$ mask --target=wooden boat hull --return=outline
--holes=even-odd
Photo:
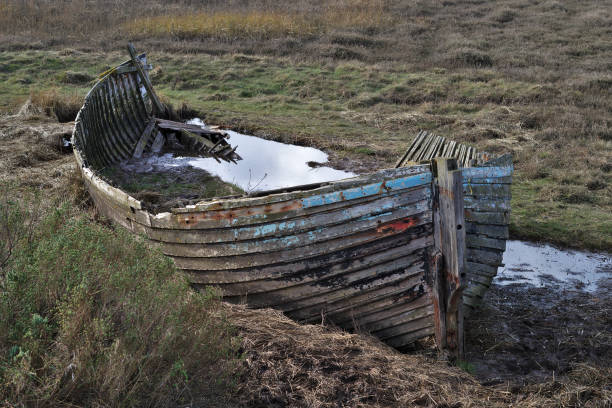
[[[227,300],[247,303],[254,307],[274,307],[301,321],[313,322],[327,319],[344,328],[369,332],[395,347],[401,348],[420,338],[435,334],[441,348],[451,344],[457,350],[461,344],[460,305],[464,264],[463,191],[470,203],[479,201],[468,189],[482,184],[488,173],[469,173],[463,189],[458,171],[447,172],[459,189],[451,193],[450,204],[440,205],[447,188],[441,189],[430,164],[383,170],[366,176],[240,197],[215,199],[157,214],[148,213],[142,203],[100,177],[98,169],[143,153],[164,138],[158,125],[175,126],[155,118],[157,100],[144,71],[146,60],[138,60],[133,59],[106,73],[88,94],[77,118],[73,135],[74,154],[97,209],[112,221],[159,244],[198,289],[211,285],[219,287]],[[451,232],[440,245],[440,224],[446,210],[455,211],[459,212],[451,216],[448,227]],[[223,146],[220,150],[230,160],[236,157],[230,148]],[[447,327],[453,326],[452,337],[447,336]],[[468,261],[473,262],[473,253],[468,252]],[[445,268],[439,257],[447,257]],[[455,256],[453,271],[448,267]],[[452,242],[455,249],[445,249]]]

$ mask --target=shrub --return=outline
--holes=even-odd
[[[82,216],[71,216],[68,207],[50,213],[38,223],[29,245],[20,245],[7,266],[0,287],[0,400],[16,405],[127,406],[166,406],[170,404],[202,402],[208,397],[220,402],[231,384],[235,358],[233,330],[220,315],[218,298],[211,289],[203,294],[191,290],[184,277],[177,272],[171,260],[123,230],[115,231],[97,224]]]

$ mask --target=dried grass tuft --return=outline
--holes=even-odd
[[[30,103],[35,106],[43,110],[48,116],[55,116],[60,123],[64,123],[74,121],[79,110],[83,103],[83,98],[75,93],[68,94],[62,93],[55,88],[47,90],[33,91],[30,95]]]

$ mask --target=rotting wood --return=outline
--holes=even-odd
[[[463,210],[463,181],[456,159],[437,158],[432,162],[436,176],[436,198],[434,210],[434,236],[436,249],[442,254],[442,275],[435,274],[442,281],[435,286],[442,291],[439,295],[439,321],[445,320],[445,331],[441,331],[441,343],[446,346],[456,358],[462,359],[463,355],[463,326],[462,293],[464,288],[465,270],[465,234]]]
[[[146,127],[135,146],[134,151],[132,157],[137,158],[142,157],[143,152],[147,144],[155,126],[155,120],[152,118],[149,122]]]
[[[188,124],[162,119],[154,118],[158,128],[168,130],[178,131],[181,136],[181,142],[188,145],[192,151],[199,153],[202,152],[218,160],[233,161],[242,160],[241,156],[236,153],[236,148],[229,145],[226,140],[227,134],[224,132],[216,130],[205,129],[197,125]],[[215,150],[216,148],[221,146],[221,149]]]
[[[407,166],[424,161],[432,160],[437,157],[449,157],[456,158],[460,167],[464,167],[482,165],[491,159],[491,155],[485,152],[480,152],[471,146],[465,145],[425,131],[420,131],[409,147],[396,163],[395,167],[400,167]]]
[[[122,66],[117,68],[111,72],[117,75],[134,72],[136,72],[139,70],[135,67],[131,66]],[[149,64],[143,64],[142,66],[143,70],[147,71],[152,70],[152,66]]]
[[[153,103],[153,106],[156,112],[164,112],[164,107],[157,96],[149,79],[138,57],[134,48],[133,44],[129,43],[127,48],[129,53],[131,57],[132,62],[138,73],[142,82],[150,97]]]
[[[198,125],[190,124],[163,119],[155,118],[156,123],[160,129],[165,129],[179,131],[187,131],[198,134],[202,134],[214,136],[222,138],[226,138],[228,136],[225,132],[217,130],[205,129]]]

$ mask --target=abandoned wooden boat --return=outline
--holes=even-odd
[[[232,162],[240,159],[239,150],[229,145],[223,132],[184,124],[163,119],[164,107],[159,101],[148,78],[146,58],[129,47],[131,59],[102,75],[89,92],[77,117],[72,140],[76,159],[81,169],[85,183],[99,211],[117,224],[160,243],[162,249],[187,275],[196,288],[212,285],[219,287],[227,300],[247,303],[254,307],[273,307],[298,320],[312,322],[327,319],[342,327],[370,332],[392,346],[401,348],[420,338],[434,334],[440,347],[460,354],[462,345],[462,298],[466,269],[465,257],[464,192],[466,213],[472,222],[468,227],[467,267],[471,282],[488,283],[496,260],[480,259],[471,255],[475,248],[503,248],[508,229],[498,228],[496,222],[507,225],[507,207],[504,217],[499,216],[497,205],[508,197],[511,165],[491,163],[484,166],[459,169],[456,159],[435,159],[429,163],[405,166],[411,155],[404,157],[397,167],[358,177],[231,197],[207,199],[166,212],[151,213],[142,202],[101,178],[101,170],[114,163],[161,149],[173,136],[198,154]]]

